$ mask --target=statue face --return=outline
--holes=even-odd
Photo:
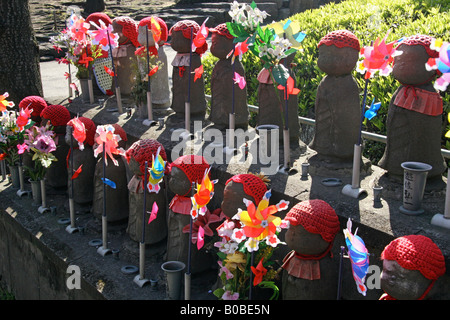
[[[184,196],[188,193],[191,187],[191,184],[188,178],[184,172],[180,169],[176,167],[172,167],[169,180],[168,185],[171,191],[178,195]]]
[[[424,47],[420,45],[409,45],[401,44],[398,48],[399,51],[403,51],[401,55],[394,57],[394,62],[392,74],[400,83],[407,85],[417,85],[431,82],[433,76],[436,72],[435,70],[427,71],[425,65],[429,58],[429,57]]]
[[[246,206],[243,201],[244,198],[254,202],[256,201],[253,198],[245,193],[242,184],[231,181],[225,186],[223,196],[223,200],[221,204],[221,208],[224,214],[230,219],[237,213],[239,208],[246,211]]]
[[[147,34],[148,36],[148,46],[151,47],[155,46],[155,43],[153,38],[153,34],[151,30],[149,30],[147,26],[139,26],[138,31],[138,42],[142,45],[146,47],[147,47]]]
[[[123,31],[122,33],[123,27],[115,21],[114,20],[112,24],[113,28],[113,33],[117,33],[118,37],[118,42],[121,43],[125,42],[128,38],[124,36]]]
[[[232,51],[234,47],[233,40],[214,32],[211,37],[211,46],[210,50],[212,54],[220,59],[226,59],[228,54]]]
[[[416,300],[420,298],[432,281],[426,278],[417,270],[410,270],[402,268],[396,261],[390,260],[383,260],[383,270],[380,277],[381,289],[394,298],[400,300]]]
[[[185,38],[183,35],[182,31],[174,31],[172,34],[171,41],[171,45],[172,49],[179,53],[189,53],[191,48],[190,41],[190,39]]]
[[[287,231],[285,237],[285,241],[289,248],[295,251],[300,254],[307,255],[319,255],[326,251],[330,243],[326,241],[322,238],[320,234],[316,234],[308,232],[302,225],[296,225],[298,226],[291,225]]]

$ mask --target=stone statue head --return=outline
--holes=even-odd
[[[192,183],[200,183],[204,176],[205,172],[210,166],[206,160],[203,156],[195,155],[185,155],[178,158],[170,164],[170,178],[168,184],[171,191],[178,195],[183,196],[190,196],[191,191],[192,187]]]

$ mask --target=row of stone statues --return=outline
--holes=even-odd
[[[442,99],[431,83],[436,75],[436,70],[426,71],[425,64],[430,57],[435,57],[438,53],[430,48],[432,37],[422,35],[406,37],[397,48],[404,53],[394,58],[393,76],[401,84],[392,97],[386,122],[387,140],[385,151],[379,165],[391,175],[403,176],[402,162],[415,161],[429,164],[433,168],[428,174],[429,179],[440,177],[446,168],[440,146],[443,105]],[[361,115],[360,89],[352,75],[360,52],[360,41],[351,31],[339,30],[325,35],[318,44],[318,66],[326,75],[319,84],[315,102],[315,134],[310,146],[322,160],[333,162],[351,162],[360,131]],[[195,51],[191,50],[191,30],[195,35],[201,28],[196,22],[189,20],[178,21],[169,31],[162,19],[155,17],[161,27],[161,40],[154,52],[162,66],[152,80],[152,102],[167,105],[170,97],[167,72],[167,57],[164,51],[164,44],[169,44],[177,53],[173,61],[171,110],[184,115],[186,102],[189,98],[192,116],[205,116],[206,106],[203,76],[196,80],[188,73],[201,66],[201,57],[208,48],[206,43]],[[247,101],[247,88],[239,89],[233,79],[235,72],[245,77],[245,71],[239,59],[230,62],[230,53],[234,48],[233,38],[224,23],[211,29],[211,53],[219,59],[211,73],[211,105],[209,118],[218,128],[225,129],[229,127],[229,115],[234,107],[236,128],[247,128],[249,116]],[[146,45],[146,37],[153,39],[151,30],[147,27],[151,17],[142,19],[138,24],[128,17],[119,17],[112,20],[115,32],[120,34],[119,46],[115,53],[120,85],[124,93],[129,92],[134,82],[129,63],[135,58],[134,51],[138,45]],[[258,76],[259,83],[258,96],[258,124],[274,124],[282,128],[281,105],[268,70],[263,68]],[[292,139],[298,141],[300,130],[298,118],[298,96],[289,95],[289,131]],[[294,56],[287,57],[285,63],[289,70]],[[169,35],[172,39],[167,43]]]

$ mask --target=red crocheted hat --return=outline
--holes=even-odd
[[[67,108],[61,105],[49,105],[43,109],[40,115],[42,119],[46,119],[50,121],[51,125],[56,126],[63,126],[67,125],[67,123],[71,118],[70,113]]]
[[[163,160],[167,161],[166,153],[163,145],[156,140],[152,139],[143,139],[135,142],[130,147],[126,152],[125,156],[128,162],[132,158],[136,160],[140,165],[140,171],[145,175],[145,161],[147,161],[148,168],[150,168],[152,164],[152,155],[156,156],[157,151],[160,146],[160,154]]]
[[[112,24],[112,21],[110,17],[106,14],[102,12],[96,12],[91,14],[86,18],[85,22],[90,23],[91,21],[95,23],[98,26],[100,26],[100,20],[104,22],[106,26],[108,26]]]
[[[255,175],[250,173],[251,174],[239,174],[232,177],[226,181],[226,185],[231,181],[243,184],[244,191],[246,195],[252,196],[255,200],[255,205],[258,205],[267,191],[267,187],[263,180],[259,177]]]
[[[42,111],[46,106],[47,108],[47,103],[42,97],[38,96],[28,96],[21,100],[19,104],[19,109],[25,109],[28,107],[29,109],[33,109],[33,111],[30,115],[34,117],[39,117]]]
[[[86,138],[85,143],[90,144],[88,145],[93,146],[95,141],[94,138],[95,138],[96,130],[96,126],[94,122],[90,119],[85,117],[79,117],[78,119],[84,124],[86,131]],[[71,126],[73,125],[68,123],[67,125]]]
[[[150,26],[151,20],[152,17],[160,26],[161,30],[161,41],[166,42],[168,38],[168,29],[167,25],[164,20],[158,17],[154,16],[150,16],[150,17],[143,18],[139,23],[138,26]]]
[[[433,37],[426,35],[415,35],[406,38],[399,44],[402,45],[402,44],[409,45],[422,45],[425,49],[428,55],[432,58],[438,58],[439,56],[439,52],[431,49],[430,46],[433,39]]]
[[[229,39],[233,39],[234,37],[229,31],[227,27],[226,23],[223,23],[218,25],[214,28],[211,28],[209,29],[211,32],[218,33],[218,34],[226,37]]]
[[[113,19],[113,23],[114,22],[122,26],[122,32],[124,36],[128,38],[135,47],[139,47],[141,46],[139,42],[138,41],[138,24],[135,20],[130,17],[126,16],[120,16],[122,17],[117,17]]]
[[[407,235],[396,239],[386,246],[381,255],[381,259],[392,260],[397,262],[402,267],[409,270],[419,270],[423,276],[431,280],[435,280],[444,274],[446,270],[444,257],[438,246],[428,237],[421,235]]]
[[[185,155],[180,157],[170,164],[170,169],[176,167],[182,170],[186,175],[191,183],[196,182],[200,183],[203,177],[205,172],[210,166],[204,157],[199,155]]]
[[[181,20],[171,27],[169,31],[169,35],[173,35],[173,32],[180,31],[181,31],[184,37],[188,39],[191,39],[191,28],[193,32],[192,38],[193,37],[194,38],[199,30],[200,30],[200,26],[195,21],[191,20]],[[200,48],[196,48],[196,52],[200,55],[207,51],[208,47],[208,45],[206,41],[205,44]]]
[[[352,48],[358,51],[360,50],[360,43],[357,37],[351,32],[347,30],[338,30],[329,33],[320,40],[318,47],[324,44],[328,46],[333,45],[339,48],[348,47]]]
[[[308,200],[297,203],[287,214],[285,219],[288,220],[293,226],[302,225],[309,233],[320,234],[325,241],[332,242],[340,229],[339,219],[334,209],[325,201],[318,199],[314,199],[312,200]]]

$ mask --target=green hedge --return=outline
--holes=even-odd
[[[387,42],[418,34],[424,34],[450,41],[450,2],[446,0],[347,0],[337,4],[330,3],[318,9],[309,10],[289,17],[293,21],[299,21],[303,30],[307,35],[302,43],[303,51],[296,54],[294,61],[296,65],[294,69],[298,85],[297,86],[301,91],[299,95],[299,115],[309,117],[313,114],[315,97],[318,85],[325,75],[317,66],[318,52],[317,45],[322,37],[331,31],[346,29],[354,33],[359,39],[362,46],[366,46],[378,38],[383,38],[390,29]],[[391,75],[387,77],[377,77],[370,81],[367,99],[368,103],[374,98],[382,103],[378,116],[366,124],[364,130],[381,134],[386,134],[385,121],[390,100],[399,84]],[[252,54],[248,53],[244,57],[242,62],[246,71],[248,87],[248,103],[257,105],[257,92],[258,82],[255,77],[263,66]],[[216,58],[209,54],[203,58],[206,78],[210,75],[215,62]],[[450,96],[447,92],[442,94],[444,101],[444,114],[450,111]],[[354,71],[354,77],[363,89],[364,80],[362,75]],[[379,154],[370,157],[377,159],[385,146],[373,147],[380,150],[371,150]],[[443,119],[443,133],[449,129],[446,115]],[[209,79],[206,80],[207,94],[210,94]],[[442,142],[444,147],[447,143],[444,138]]]

